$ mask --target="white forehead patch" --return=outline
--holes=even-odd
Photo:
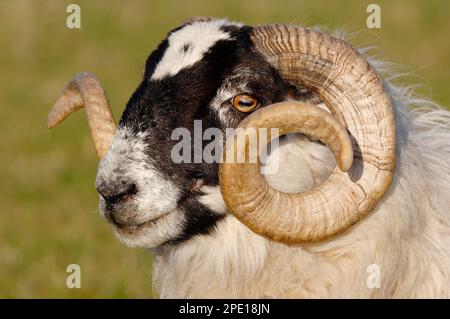
[[[177,31],[171,34],[168,38],[168,46],[164,53],[163,57],[157,65],[155,70],[151,78],[153,80],[157,80],[167,76],[172,76],[176,74],[182,69],[187,68],[198,62],[211,47],[220,40],[232,39],[230,35],[221,29],[222,26],[231,24],[236,25],[241,25],[228,22],[227,20],[214,20],[212,21],[200,21],[189,24]]]

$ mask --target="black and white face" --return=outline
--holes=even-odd
[[[220,20],[190,22],[170,32],[167,37],[149,57],[146,63],[144,75],[141,83],[131,97],[120,120],[117,131],[108,152],[99,164],[96,186],[100,194],[100,210],[112,225],[120,240],[130,246],[153,247],[181,242],[193,236],[210,232],[227,211],[219,190],[218,163],[175,163],[171,157],[171,150],[178,141],[170,139],[175,128],[184,128],[190,131],[195,141],[194,120],[200,120],[204,131],[209,128],[227,129],[235,127],[249,113],[233,106],[233,98],[241,94],[245,94],[256,100],[259,108],[303,94],[282,79],[277,71],[255,51],[250,37],[251,27]],[[210,141],[202,141],[203,145]]]

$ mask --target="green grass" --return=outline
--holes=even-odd
[[[351,41],[358,46],[376,45],[378,56],[404,66],[402,70],[413,71],[407,82],[422,84],[420,91],[444,105],[450,105],[449,76],[450,42],[447,37],[450,32],[450,1],[375,1],[382,7],[382,28],[378,30],[366,30],[366,6],[373,1],[274,1],[262,0],[184,1],[52,1],[0,0],[0,207],[0,297],[152,297],[151,280],[151,255],[143,250],[126,248],[118,242],[105,222],[98,215],[96,193],[93,186],[97,162],[83,113],[73,115],[71,119],[52,131],[45,129],[46,115],[65,83],[76,73],[87,70],[96,73],[104,84],[117,118],[131,93],[138,83],[146,57],[168,31],[189,16],[204,15],[230,18],[252,24],[277,22],[307,25],[326,25],[331,29],[342,27],[354,34]],[[82,10],[82,30],[70,30],[65,27],[66,5],[73,2],[80,3]],[[66,289],[66,265],[78,263],[82,269],[82,289]]]

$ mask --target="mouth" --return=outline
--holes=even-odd
[[[166,213],[154,218],[153,218],[137,224],[135,223],[123,223],[116,220],[112,214],[105,214],[105,216],[109,223],[114,227],[120,230],[126,231],[129,232],[137,231],[143,228],[148,228],[154,225],[164,218],[171,213]]]

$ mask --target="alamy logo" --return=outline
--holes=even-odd
[[[379,5],[377,4],[369,4],[366,9],[367,13],[371,14],[367,17],[366,24],[369,29],[377,28],[381,28],[381,9]]]
[[[77,264],[69,264],[66,269],[66,272],[69,273],[66,280],[66,285],[69,289],[80,288],[81,288],[81,269],[79,265]]]
[[[209,128],[203,131],[201,120],[195,120],[193,134],[187,128],[179,127],[172,131],[171,140],[178,141],[172,148],[171,153],[171,158],[174,163],[257,163],[266,164],[270,156],[279,146],[279,128],[245,128],[247,129],[239,128],[235,129],[231,128],[227,128],[224,133],[220,128]],[[262,173],[266,174],[275,173],[278,168],[278,159],[272,156],[270,168],[263,166]],[[232,138],[235,147],[224,152],[224,148]]]
[[[81,27],[81,9],[79,5],[77,4],[69,4],[66,9],[66,13],[70,13],[67,18],[66,21],[66,26],[70,29],[80,29]]]
[[[371,264],[366,268],[366,272],[368,273],[368,276],[366,280],[366,284],[368,288],[372,289],[376,289],[381,287],[381,273],[380,266],[376,264]]]

